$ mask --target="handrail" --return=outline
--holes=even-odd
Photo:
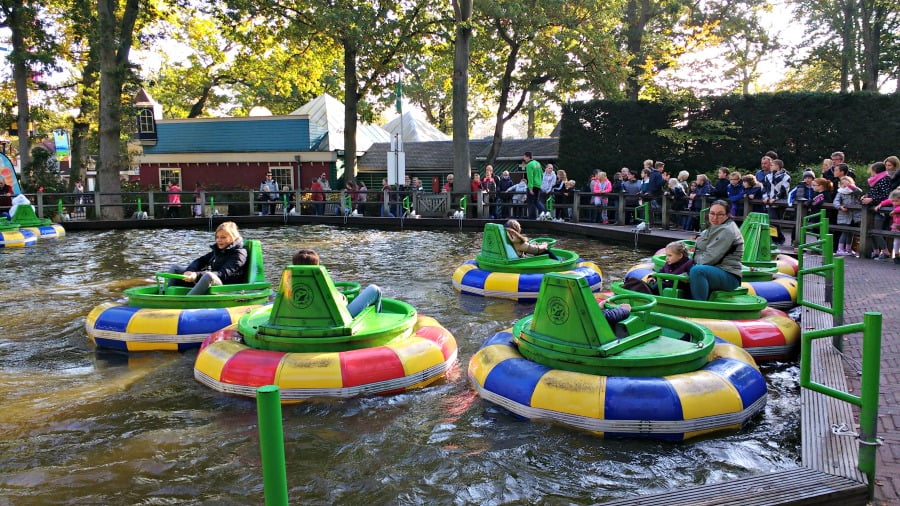
[[[856,434],[860,444],[857,468],[867,475],[869,498],[874,498],[877,447],[881,445],[881,439],[877,435],[877,418],[880,386],[879,382],[882,333],[882,314],[877,312],[866,312],[863,317],[863,322],[801,333],[800,386],[811,390],[857,406],[860,412],[859,419],[860,434]],[[861,394],[857,396],[811,381],[812,340],[856,332],[863,332]]]

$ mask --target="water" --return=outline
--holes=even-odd
[[[675,444],[646,440],[605,440],[561,427],[519,420],[476,397],[464,376],[468,360],[484,339],[530,312],[531,307],[503,300],[461,296],[451,288],[450,276],[457,265],[477,254],[481,234],[467,232],[350,230],[313,226],[246,229],[245,238],[263,240],[267,277],[274,282],[294,251],[304,246],[316,249],[335,279],[380,284],[387,296],[407,300],[422,313],[435,317],[458,338],[459,366],[448,380],[431,387],[401,395],[285,406],[284,417],[289,493],[294,504],[410,504],[589,503],[795,468],[799,461],[798,368],[792,364],[764,364],[770,388],[768,407],[743,430]],[[94,350],[84,331],[84,317],[96,304],[118,297],[125,288],[148,283],[153,272],[173,263],[185,263],[204,252],[213,239],[210,231],[169,230],[72,233],[59,242],[45,241],[32,248],[0,250],[0,454],[0,504],[261,504],[263,487],[258,446],[255,401],[214,392],[193,380],[192,367],[197,352],[124,355]],[[557,245],[577,251],[603,268],[605,287],[648,253],[564,236]]]

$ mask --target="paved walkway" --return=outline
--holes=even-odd
[[[884,445],[877,449],[877,459],[875,495],[876,505],[900,505],[900,302],[900,266],[889,262],[850,258],[845,260],[845,302],[844,323],[860,323],[866,311],[882,312],[881,385],[878,420],[878,435],[884,439]],[[844,368],[849,386],[854,394],[859,395],[862,334],[854,334],[846,337],[844,349],[846,359]]]

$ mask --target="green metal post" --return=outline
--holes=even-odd
[[[266,506],[288,505],[288,495],[283,434],[282,412],[279,387],[274,384],[257,388],[257,402],[260,445],[263,473],[265,502]]]
[[[140,214],[142,211],[142,202],[140,197],[138,197],[137,200],[137,212]]]
[[[402,201],[402,206],[404,210],[408,213],[409,213],[411,208],[410,204],[410,200],[409,196],[405,196]]]
[[[345,209],[344,214],[350,214],[352,211],[352,196],[348,194],[343,200],[344,208]]]
[[[548,212],[552,212],[554,209],[554,198],[552,195],[547,198],[545,206]]]
[[[460,210],[464,213],[466,212],[467,208],[467,198],[468,197],[464,196],[459,200],[459,204]]]
[[[57,205],[57,209],[59,220],[62,221],[63,219],[63,204],[61,199],[59,199]]]
[[[869,495],[870,499],[874,498],[875,474],[876,469],[877,431],[877,418],[879,405],[882,314],[875,312],[866,312],[863,318],[862,383],[860,414],[860,441],[859,460],[858,469],[867,474]]]
[[[209,200],[210,204],[210,209],[209,211],[210,217],[214,216],[215,208],[214,201],[214,197],[212,196],[211,195]]]
[[[832,293],[831,300],[833,321],[835,326],[839,326],[843,325],[844,298],[844,257],[833,257],[833,268],[830,274],[832,278]],[[839,351],[843,351],[843,335],[835,335],[832,342],[834,347]]]

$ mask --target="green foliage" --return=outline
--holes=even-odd
[[[776,151],[788,170],[798,171],[805,167],[820,167],[821,161],[835,151],[844,151],[850,163],[867,163],[874,160],[882,160],[896,148],[896,134],[900,129],[900,96],[868,93],[840,94],[816,93],[779,93],[744,96],[732,95],[702,99],[699,103],[683,102],[626,102],[598,101],[570,104],[564,107],[560,143],[560,165],[581,180],[593,169],[615,170],[621,166],[640,167],[640,161],[647,158],[665,161],[668,172],[684,169],[708,173],[720,166],[734,167],[741,172],[755,171],[763,154],[770,150]],[[858,170],[860,179],[867,172]]]
[[[42,189],[46,192],[55,193],[60,193],[68,191],[66,186],[60,176],[59,167],[57,162],[50,152],[40,146],[31,150],[31,160],[29,164],[24,167],[21,183],[24,192],[28,193],[32,193]]]

